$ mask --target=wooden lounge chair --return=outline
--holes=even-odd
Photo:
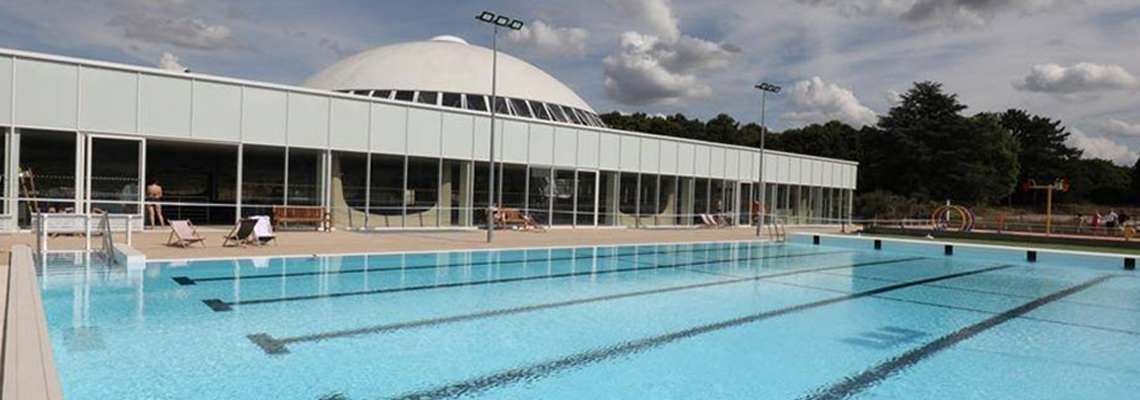
[[[243,247],[247,244],[258,241],[254,235],[254,228],[258,221],[257,219],[245,218],[239,221],[230,232],[224,238],[223,246],[239,246]]]
[[[699,218],[700,218],[704,228],[718,228],[719,226],[712,217],[708,214],[698,214]]]
[[[194,226],[189,220],[177,220],[173,221],[168,221],[171,228],[171,232],[168,238],[167,245],[171,245],[185,248],[195,243],[200,243],[205,247],[204,243],[205,239],[199,235]]]
[[[494,219],[498,228],[503,229],[513,226],[517,226],[524,230],[533,230],[545,233],[545,229],[535,222],[533,218],[528,215],[523,214],[519,209],[509,208],[504,208],[495,211]]]

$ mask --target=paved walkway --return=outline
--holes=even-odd
[[[412,232],[362,232],[338,231],[329,233],[292,231],[278,232],[278,243],[265,246],[222,247],[223,237],[229,230],[201,228],[199,233],[206,238],[206,245],[183,249],[165,245],[168,231],[136,233],[133,238],[134,247],[146,255],[149,260],[195,258],[296,255],[473,249],[562,246],[578,246],[647,243],[756,240],[754,228],[741,227],[721,229],[631,229],[613,228],[591,229],[551,229],[544,232],[496,231],[494,243],[486,243],[486,231]],[[83,237],[57,237],[49,240],[49,250],[83,249]],[[15,244],[28,244],[34,248],[35,240],[31,234],[24,233],[0,238],[1,245],[6,250]],[[812,230],[823,232],[837,232],[838,228]],[[123,242],[121,235],[117,235],[116,242]]]

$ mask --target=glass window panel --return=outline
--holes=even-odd
[[[436,105],[438,101],[438,93],[433,91],[420,91],[418,94],[417,102],[423,104]]]
[[[486,209],[489,204],[488,200],[489,172],[489,164],[484,162],[476,162],[473,180],[473,221],[476,226],[485,226],[487,222],[487,216]],[[496,180],[501,178],[497,175]]]
[[[404,226],[421,227],[437,226],[439,209],[439,184],[440,160],[429,158],[409,157],[407,171],[407,190],[404,195],[407,206],[407,213]]]
[[[372,97],[387,99],[391,96],[392,91],[390,90],[376,90],[371,93]]]
[[[678,192],[677,187],[677,178],[674,176],[660,176],[658,181],[657,204],[656,206],[658,211],[656,216],[655,223],[662,225],[672,225],[676,224],[675,217],[677,209],[679,203],[677,197]]]
[[[552,172],[550,168],[542,167],[530,168],[528,202],[526,213],[532,217],[538,224],[546,225],[550,223],[549,207],[551,206],[551,197],[553,189],[553,185]]]
[[[462,95],[458,93],[443,93],[442,98],[442,105],[446,107],[458,108],[462,108]]]
[[[395,91],[395,100],[405,101],[409,102],[413,100],[415,93],[414,91]]]
[[[495,113],[500,114],[513,115],[513,114],[507,104],[507,100],[501,97],[497,97],[494,99],[495,109]]]
[[[596,192],[597,192],[597,173],[590,171],[579,171],[577,175],[576,191],[577,205],[576,203],[577,212],[576,223],[580,226],[590,226],[594,225]]]
[[[259,215],[271,215],[272,207],[264,207],[271,205],[284,204],[285,192],[285,170],[286,152],[285,148],[262,146],[245,145],[243,149],[242,190],[242,216]]]
[[[111,202],[102,204],[98,211],[133,214],[137,213],[142,184],[140,178],[139,169],[139,158],[140,142],[136,140],[127,140],[104,138],[92,138],[90,151],[91,157],[90,188],[89,188],[91,200],[102,200]]]
[[[369,225],[375,227],[398,227],[403,226],[404,159],[402,156],[398,156],[374,154],[371,161],[369,220]]]
[[[694,181],[696,182],[693,193],[693,202],[694,206],[693,213],[694,223],[700,225],[702,221],[699,216],[701,214],[709,214],[709,191],[709,180],[704,178],[699,178]]]
[[[233,223],[236,210],[237,159],[238,151],[237,146],[171,141],[147,140],[147,182],[156,183],[163,188],[163,214],[167,220],[189,219],[196,224],[215,224],[228,225]],[[227,205],[221,207],[207,205]]]
[[[572,108],[565,106],[561,106],[568,119],[575,124],[584,125],[576,114]]]
[[[638,196],[639,206],[639,216],[645,216],[652,217],[662,212],[658,207],[657,197],[658,195],[658,178],[656,175],[642,174],[640,180],[640,187]]]
[[[509,99],[512,107],[516,115],[528,118],[532,118],[532,114],[525,100],[513,99]]]
[[[486,101],[484,96],[480,95],[466,94],[466,105],[467,109],[471,110],[480,111],[487,111],[487,106]]]
[[[322,187],[321,163],[322,153],[318,150],[291,148],[288,152],[289,163],[288,161],[287,202],[291,205],[308,205],[313,206],[322,204],[321,198],[323,194]]]
[[[554,214],[552,217],[552,224],[557,225],[574,225],[575,197],[575,175],[573,170],[556,170],[553,191],[553,204]]]
[[[629,215],[637,215],[639,185],[638,184],[638,174],[634,173],[621,173],[619,190],[620,194],[619,203],[619,209],[622,214]]]
[[[332,189],[331,196],[332,200],[331,209],[333,221],[339,226],[345,226],[355,228],[366,226],[365,216],[367,196],[367,183],[368,157],[366,153],[343,152],[333,152],[332,157]],[[340,193],[335,191],[339,183]]]
[[[469,187],[472,164],[465,161],[443,160],[444,169],[440,193],[448,197],[439,203],[446,205],[448,210],[442,217],[441,226],[470,226],[472,222],[470,218],[471,214],[471,203]]]
[[[563,123],[569,122],[567,119],[560,106],[553,104],[548,104],[548,108],[551,115],[553,119],[559,122],[565,122]]]
[[[536,117],[543,120],[551,120],[551,119],[545,108],[542,103],[534,101],[528,101],[530,107]]]
[[[498,195],[502,208],[513,208],[521,210],[526,207],[527,175],[527,167],[519,165],[499,164],[500,170],[497,175]]]

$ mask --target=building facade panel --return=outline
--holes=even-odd
[[[330,119],[329,146],[336,149],[359,151],[369,148],[369,103],[362,101],[339,99],[332,99]]]
[[[442,138],[441,142],[443,157],[462,160],[468,160],[472,158],[475,143],[473,142],[474,134],[474,118],[468,115],[452,114],[443,113],[442,130]]]
[[[191,133],[192,88],[190,79],[144,74],[140,78],[139,133],[146,135],[189,138]]]
[[[242,94],[240,86],[200,81],[194,81],[193,86],[193,130],[192,137],[199,139],[224,141],[237,143],[241,140],[241,98]]]
[[[741,158],[739,164],[738,174],[739,179],[749,181],[754,181],[758,180],[757,163],[757,158],[756,153],[748,151],[741,151],[740,154]]]
[[[408,108],[407,151],[409,155],[432,157],[438,157],[441,153],[442,114],[437,111],[414,108]]]
[[[554,165],[562,167],[568,167],[572,168],[577,166],[578,142],[578,135],[576,129],[564,127],[556,127],[554,130]]]
[[[658,174],[660,170],[660,162],[661,140],[657,139],[642,138],[640,145],[640,172],[650,174]]]
[[[242,140],[247,143],[281,146],[286,145],[287,94],[283,91],[244,87],[242,97]]]
[[[729,179],[738,179],[740,170],[741,160],[740,151],[733,149],[729,149],[725,151],[725,177]]]
[[[578,141],[577,164],[578,168],[593,169],[599,168],[599,134],[591,130],[581,129],[577,131]]]
[[[660,169],[659,170],[661,175],[678,175],[678,170],[677,166],[678,160],[678,145],[676,142],[669,140],[662,140],[660,145],[659,160]]]
[[[13,57],[8,57],[0,56],[0,124],[11,124],[12,120],[12,114],[13,85],[14,81],[13,70]]]
[[[290,146],[309,147],[325,147],[328,143],[329,115],[329,98],[320,96],[300,93],[288,93],[288,123],[287,142]]]
[[[407,116],[408,108],[384,104],[373,104],[371,110],[372,114],[371,123],[370,145],[372,151],[391,154],[403,154],[406,150]]]
[[[640,165],[640,138],[623,135],[620,138],[620,170],[624,172],[635,172],[639,171]]]
[[[501,120],[503,134],[501,144],[502,152],[501,161],[513,163],[520,163],[524,164],[528,162],[529,136],[529,124],[521,122]]]
[[[553,153],[554,149],[554,130],[553,126],[540,124],[529,124],[529,163],[533,165],[553,165],[554,161]]]
[[[137,133],[138,91],[138,73],[88,67],[80,70],[80,104],[79,129],[87,131],[122,133]]]
[[[710,172],[710,156],[711,148],[703,145],[697,145],[695,151],[694,171],[697,176],[712,176]]]
[[[690,143],[681,143],[678,145],[677,160],[678,174],[688,176],[695,175],[695,158],[696,146]]]
[[[611,133],[600,133],[600,140],[598,148],[599,157],[599,168],[603,169],[614,170],[620,169],[621,157],[621,140],[619,136]]]
[[[78,66],[60,63],[23,59],[17,59],[15,63],[16,86],[15,91],[16,103],[15,120],[17,124],[53,128],[74,129],[77,125]]]
[[[709,171],[710,177],[721,178],[725,178],[726,176],[725,172],[726,158],[726,149],[719,147],[710,147]]]
[[[490,144],[490,120],[488,117],[476,116],[473,119],[473,153],[475,160],[486,162],[489,158]],[[501,134],[496,130],[496,146],[501,147]],[[501,157],[501,154],[497,153],[497,157]]]

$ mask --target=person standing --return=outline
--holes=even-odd
[[[146,209],[149,214],[149,221],[152,228],[156,227],[155,222],[157,216],[158,225],[162,226],[166,225],[163,215],[161,205],[159,202],[163,196],[163,189],[157,180],[153,180],[146,188],[146,192],[147,200]]]

